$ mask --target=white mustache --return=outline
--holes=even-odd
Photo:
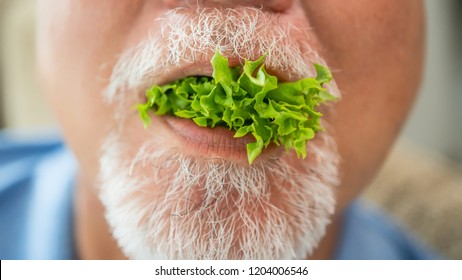
[[[169,11],[161,18],[157,19],[160,23],[161,32],[157,32],[158,35],[152,35],[136,46],[123,53],[115,66],[104,94],[106,99],[109,103],[122,102],[127,92],[144,90],[151,86],[162,71],[168,71],[174,67],[186,63],[194,63],[212,54],[217,48],[224,56],[245,59],[255,59],[266,54],[265,66],[287,73],[293,78],[314,77],[316,74],[312,64],[316,63],[326,65],[326,63],[312,46],[308,43],[309,35],[305,30],[301,30],[288,23],[281,22],[273,15],[268,14],[259,9],[248,7],[239,7],[234,9],[200,8],[180,8]],[[294,35],[299,34],[303,32],[305,40],[296,40]],[[331,86],[330,90],[332,94],[339,96],[338,91],[335,86]]]

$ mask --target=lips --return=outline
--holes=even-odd
[[[196,125],[193,121],[186,119],[182,119],[171,116],[162,116],[167,126],[177,137],[183,148],[182,152],[198,155],[204,158],[215,159],[233,159],[233,160],[245,162],[247,158],[246,149],[246,144],[250,143],[255,141],[253,137],[249,135],[239,138],[234,138],[234,131],[231,131],[224,127],[207,128]]]
[[[247,155],[247,151],[246,144],[255,142],[255,138],[251,135],[246,135],[239,138],[234,138],[235,132],[224,127],[218,126],[214,128],[201,127],[197,125],[192,121],[188,119],[183,119],[171,116],[161,116],[162,121],[166,124],[166,127],[172,131],[181,145],[180,151],[187,154],[194,155],[210,160],[216,159],[220,160],[224,159],[243,164],[248,164]],[[271,143],[255,161],[264,160],[282,153],[283,149]]]

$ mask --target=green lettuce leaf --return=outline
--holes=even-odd
[[[326,66],[314,64],[318,76],[311,78],[306,78],[293,82],[284,82],[280,83],[276,77],[268,74],[265,69],[264,56],[255,61],[246,61],[242,67],[229,67],[228,60],[217,51],[211,61],[214,70],[212,77],[189,77],[175,81],[163,86],[154,85],[146,91],[147,103],[136,105],[145,127],[149,126],[151,119],[149,112],[153,112],[157,115],[169,114],[182,118],[190,119],[200,126],[213,128],[218,125],[227,127],[235,132],[236,138],[251,134],[255,138],[255,142],[247,144],[248,163],[252,163],[270,143],[284,146],[287,150],[294,149],[298,156],[305,158],[307,142],[313,139],[318,131],[323,129],[320,123],[322,114],[316,110],[319,104],[336,100],[323,86],[332,80],[332,75]]]

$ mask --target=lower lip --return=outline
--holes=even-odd
[[[240,162],[243,161],[247,162],[247,152],[246,145],[255,141],[254,137],[250,135],[238,138],[234,138],[235,132],[224,127],[207,128],[198,126],[191,120],[178,118],[170,116],[164,116],[165,123],[178,137],[180,141],[186,149],[184,152],[202,156],[203,158],[218,159],[226,159]]]

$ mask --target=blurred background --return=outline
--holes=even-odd
[[[426,66],[420,96],[400,137],[378,176],[364,194],[366,198],[384,208],[412,232],[446,258],[462,259],[462,0],[447,0],[443,1],[427,0],[427,49]],[[40,95],[35,77],[34,34],[35,0],[0,0],[0,128],[9,128],[27,130],[52,126],[55,122]]]

